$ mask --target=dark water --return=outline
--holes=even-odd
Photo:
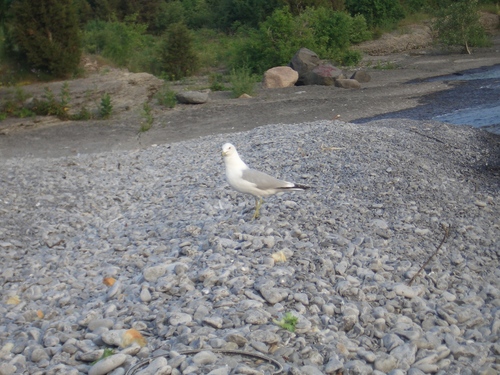
[[[421,98],[418,107],[382,115],[367,119],[360,119],[353,122],[362,123],[374,120],[393,118],[409,118],[419,120],[432,120],[459,125],[468,125],[481,128],[500,134],[500,65],[465,71],[450,75],[434,77],[426,80],[424,82],[438,81],[447,82],[453,87],[447,90],[431,94]]]

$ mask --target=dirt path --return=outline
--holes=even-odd
[[[57,157],[114,150],[143,148],[155,144],[171,143],[213,134],[245,131],[265,124],[293,124],[338,117],[349,122],[416,107],[422,104],[429,95],[456,88],[456,84],[442,81],[423,82],[428,78],[496,64],[500,63],[500,36],[496,35],[493,47],[474,51],[473,55],[455,54],[437,54],[427,49],[380,56],[367,56],[363,62],[372,78],[371,82],[363,84],[362,90],[347,90],[334,87],[318,86],[301,86],[284,89],[259,90],[252,99],[231,99],[228,92],[215,92],[210,94],[210,101],[202,105],[178,105],[173,111],[155,107],[153,128],[148,131],[138,134],[141,118],[138,110],[124,111],[106,121],[64,122],[54,119],[40,123],[32,119],[10,119],[0,123],[0,158],[23,157]],[[458,90],[455,94],[457,101],[467,102],[467,92]],[[392,69],[379,69],[385,65]],[[81,80],[80,85],[85,85],[85,80]],[[96,80],[95,76],[86,80]]]

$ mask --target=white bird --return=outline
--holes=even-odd
[[[254,195],[256,206],[253,219],[259,218],[260,208],[263,202],[263,198],[280,192],[291,191],[301,191],[309,188],[309,186],[302,185],[278,179],[267,174],[250,168],[241,160],[234,145],[227,143],[222,146],[222,154],[226,168],[226,177],[228,182],[237,192]]]

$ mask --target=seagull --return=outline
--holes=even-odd
[[[252,219],[258,218],[260,214],[260,208],[263,202],[263,198],[280,192],[291,191],[302,191],[311,187],[277,179],[267,174],[250,168],[242,161],[234,145],[227,143],[222,146],[222,154],[226,168],[226,177],[228,182],[236,191],[247,194],[253,195],[255,199],[255,212]]]

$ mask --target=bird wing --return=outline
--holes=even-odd
[[[265,173],[252,169],[246,169],[242,171],[242,178],[246,181],[255,185],[255,187],[261,190],[276,190],[289,188],[294,186],[294,184],[286,181],[280,180]]]

